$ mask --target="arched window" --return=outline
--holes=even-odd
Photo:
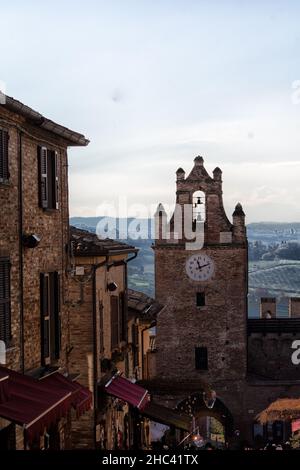
[[[206,216],[205,203],[205,193],[199,190],[193,193],[192,203],[193,205],[193,225],[195,225],[198,223],[204,223],[205,221]]]

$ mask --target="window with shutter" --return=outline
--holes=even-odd
[[[111,348],[112,350],[119,347],[119,301],[117,296],[111,296]]]
[[[45,147],[38,147],[39,167],[39,186],[40,206],[44,209],[59,209],[59,182],[58,159],[58,152],[50,150]]]
[[[61,317],[60,294],[60,276],[58,272],[53,272],[51,273],[45,273],[41,274],[41,345],[42,365],[50,364],[51,361],[59,359],[61,347]]]
[[[45,147],[38,147],[39,159],[39,169],[40,183],[39,188],[40,202],[40,206],[45,209],[49,208],[48,207],[48,155],[47,148]]]
[[[7,348],[11,338],[11,317],[10,294],[10,264],[9,260],[5,258],[6,259],[0,259],[0,340],[4,341]]]
[[[208,357],[207,348],[205,347],[196,347],[195,350],[195,368],[198,370],[208,370]]]
[[[60,356],[61,344],[61,319],[60,296],[60,276],[58,272],[54,272],[53,275],[53,324],[53,348],[54,346],[53,357],[58,360]]]
[[[104,350],[104,313],[103,304],[100,300],[99,303],[99,307],[100,325],[100,351],[103,352]]]
[[[133,362],[133,367],[137,367],[139,363],[138,357],[139,351],[138,325],[133,324],[131,330],[132,342]]]
[[[53,157],[54,163],[54,179],[53,177],[54,183],[54,198],[53,205],[56,210],[60,209],[59,208],[59,182],[58,163],[58,154],[55,150]]]
[[[41,302],[41,348],[42,364],[44,365],[50,363],[50,293],[50,289],[49,274],[41,274],[40,278],[40,282]]]
[[[9,177],[8,158],[8,148],[9,136],[8,132],[2,129],[0,129],[0,182],[4,182],[8,181]]]
[[[120,341],[126,341],[127,339],[127,324],[126,320],[125,301],[125,295],[122,291],[119,296],[119,327]]]

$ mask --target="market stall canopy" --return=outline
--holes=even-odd
[[[190,432],[192,427],[192,418],[185,413],[157,404],[154,402],[150,401],[150,395],[147,389],[144,388],[117,374],[116,374],[106,383],[105,388],[107,393],[117,398],[130,404],[138,409],[141,415],[146,417],[153,421]]]
[[[58,372],[39,380],[33,378],[0,366],[0,379],[4,377],[9,377],[0,382],[5,385],[5,389],[0,386],[0,417],[4,418],[23,427],[27,442],[31,442],[38,436],[43,434],[44,430],[66,415],[69,409],[73,406],[79,414],[90,408],[92,399],[90,391],[76,382],[74,383],[69,379],[63,376]]]
[[[114,375],[105,386],[105,389],[107,393],[120,399],[141,410],[143,409],[150,399],[150,396],[147,390],[125,378],[118,375]]]
[[[300,399],[294,399],[282,398],[284,399],[279,399],[271,403],[267,408],[257,415],[256,419],[262,424],[264,424],[270,421],[277,421],[275,420],[283,421],[287,421],[296,419],[300,419]]]

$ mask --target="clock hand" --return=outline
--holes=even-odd
[[[206,263],[208,264],[205,264],[201,266],[199,266],[199,269],[201,269],[205,267],[210,265],[210,263]]]

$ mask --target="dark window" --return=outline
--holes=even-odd
[[[111,296],[111,349],[116,349],[119,345],[119,298],[116,296]]]
[[[119,296],[119,331],[120,341],[127,341],[127,327],[125,301],[125,295],[122,291]]]
[[[54,360],[59,359],[61,347],[61,323],[60,300],[60,277],[58,272],[53,272],[51,273],[42,273],[40,278],[41,286],[40,293],[41,291],[41,347],[42,363],[43,365],[51,363]]]
[[[5,258],[6,259],[0,259],[0,338],[7,346],[11,338],[11,318],[10,295],[10,264],[9,260]]]
[[[4,182],[8,180],[9,179],[8,160],[8,147],[9,135],[7,131],[3,130],[0,129],[0,182]]]
[[[56,151],[50,150],[45,147],[38,147],[39,171],[39,194],[40,206],[44,209],[59,209],[59,187],[58,164],[58,154]]]
[[[138,366],[139,362],[139,356],[138,358],[139,350],[139,344],[138,331],[138,327],[136,324],[132,324],[131,334],[132,338],[132,342],[133,362],[133,366],[134,368]]]
[[[0,430],[0,450],[16,450],[16,433],[15,424],[10,424]]]
[[[205,306],[205,293],[201,292],[198,292],[196,295],[196,303],[197,307],[201,307]]]
[[[127,340],[127,320],[125,298],[125,293],[121,292],[119,296],[111,296],[111,348],[113,349],[119,347],[119,342]]]
[[[207,348],[205,347],[196,347],[195,350],[195,368],[198,370],[208,370],[208,359]]]

